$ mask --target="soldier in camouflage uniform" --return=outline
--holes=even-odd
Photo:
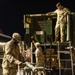
[[[70,12],[68,8],[65,8],[60,2],[56,4],[57,9],[56,10],[52,12],[49,12],[46,14],[51,15],[49,14],[53,13],[57,14],[57,19],[55,27],[55,42],[59,41],[59,31],[60,33],[60,42],[64,42],[65,40],[65,31],[67,24],[67,14],[70,14]]]
[[[44,59],[45,61],[44,55],[42,51],[42,48],[40,47],[40,43],[38,42],[35,43],[36,50],[35,51],[36,63],[36,67],[44,67]],[[38,75],[46,75],[45,71],[38,71]]]
[[[22,54],[21,56],[18,44],[21,40],[21,37],[19,33],[13,33],[12,38],[11,40],[6,43],[4,47],[4,51],[5,51],[2,63],[3,73],[3,75],[16,75],[18,66],[19,65],[23,64],[21,63],[23,62],[19,59],[23,59]]]
[[[65,31],[67,20],[67,14],[71,13],[70,12],[68,8],[63,7],[61,3],[57,3],[56,5],[57,9],[53,12],[57,14],[57,20],[55,28],[55,42],[57,42],[59,37],[59,30],[60,32],[60,41],[63,42],[65,41]]]

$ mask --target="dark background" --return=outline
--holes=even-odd
[[[68,8],[73,12],[75,11],[75,1],[71,0],[0,0],[0,27],[2,30],[4,34],[11,36],[13,32],[19,32],[21,35],[23,40],[24,38],[24,33],[25,35],[23,20],[23,15],[27,14],[42,13],[40,14],[45,13],[46,13],[50,11],[52,11],[56,9],[56,4],[57,2],[61,2],[64,6]]]

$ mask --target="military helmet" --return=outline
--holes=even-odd
[[[35,44],[36,47],[40,46],[40,44],[41,43],[37,42]]]
[[[14,34],[13,32],[12,38],[13,38],[18,42],[22,41],[21,40],[21,35],[20,34],[15,32]]]

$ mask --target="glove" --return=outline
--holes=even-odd
[[[21,65],[22,64],[21,60],[19,63],[18,61],[18,65]]]

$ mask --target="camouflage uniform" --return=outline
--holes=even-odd
[[[43,67],[44,65],[44,59],[45,61],[44,57],[44,53],[43,55],[41,47],[38,47],[37,45],[35,53],[36,61],[36,66],[39,67]],[[40,74],[46,75],[45,72],[46,71],[38,71],[38,75],[42,75]],[[38,45],[40,43],[35,43]]]
[[[55,41],[58,41],[59,35],[59,30],[60,32],[60,41],[63,42],[64,42],[65,38],[65,31],[67,19],[67,16],[62,17],[64,16],[63,15],[67,14],[65,13],[70,13],[69,9],[68,9],[64,7],[60,10],[58,9],[57,9],[53,12],[57,14],[57,19],[55,29]]]
[[[3,75],[16,75],[17,71],[18,65],[20,62],[20,60],[22,57],[20,53],[19,47],[17,43],[14,42],[16,41],[13,41],[12,39],[6,43],[4,47],[4,51],[5,51],[2,63],[3,73]]]

